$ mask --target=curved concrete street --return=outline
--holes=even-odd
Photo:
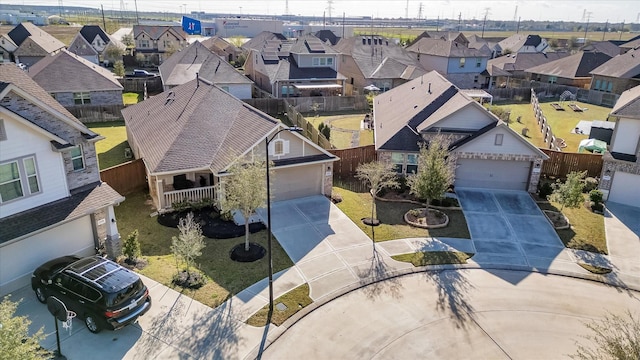
[[[476,269],[418,273],[390,279],[358,289],[321,306],[288,328],[263,354],[263,359],[317,359],[340,358],[365,359],[406,359],[413,358],[436,359],[551,359],[568,358],[576,349],[575,341],[588,332],[583,323],[603,316],[608,311],[619,315],[628,309],[635,310],[640,309],[640,293],[609,286],[601,283],[567,277],[534,273],[523,279],[519,271]]]

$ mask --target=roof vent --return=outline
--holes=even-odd
[[[167,95],[165,102],[165,105],[167,105],[174,101],[175,97],[175,93],[172,91],[170,91]]]
[[[366,45],[366,39],[364,38],[362,38],[362,44],[365,45]]]
[[[431,94],[431,84],[429,81],[428,86],[428,94]]]

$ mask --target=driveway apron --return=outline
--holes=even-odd
[[[477,252],[472,260],[480,264],[490,264],[523,265],[544,268],[548,268],[553,260],[572,262],[570,254],[566,251],[555,230],[528,193],[521,191],[515,191],[465,188],[461,189],[456,188],[456,192],[468,224],[469,230]]]

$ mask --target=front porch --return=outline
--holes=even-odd
[[[186,201],[193,202],[197,202],[205,200],[215,201],[216,191],[215,191],[218,181],[212,174],[198,173],[193,172],[184,174],[149,176],[149,182],[150,194],[154,204],[159,212],[164,212],[172,209],[175,204]]]

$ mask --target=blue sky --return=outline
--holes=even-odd
[[[590,15],[591,22],[635,22],[640,12],[640,1],[636,0],[498,0],[491,1],[477,0],[408,0],[408,17],[417,18],[421,2],[423,6],[422,17],[433,18],[457,18],[461,12],[463,19],[482,19],[488,9],[488,19],[497,20],[512,20],[517,9],[517,15],[524,20],[582,21],[585,9]],[[243,14],[284,14],[287,0],[137,0],[138,11],[147,11],[187,12],[196,11]],[[350,16],[404,17],[407,10],[407,0],[333,0],[332,17],[341,17],[343,12]],[[289,13],[299,15],[322,16],[327,10],[328,0],[289,0]],[[102,4],[106,10],[120,10],[120,0],[63,0],[64,6],[90,6],[98,8]],[[0,0],[0,3],[13,3],[29,5],[58,5],[58,0],[18,0],[12,1]],[[123,0],[128,11],[134,10],[134,0]]]

